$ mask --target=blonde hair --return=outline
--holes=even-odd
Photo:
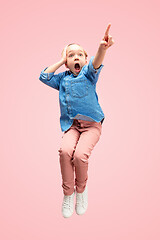
[[[77,45],[81,47],[82,47],[82,46],[76,43],[71,43],[66,46],[69,47],[71,45]],[[88,56],[87,52],[83,49],[85,56],[86,59]],[[63,48],[61,55],[62,55],[64,50]]]

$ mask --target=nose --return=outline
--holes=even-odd
[[[79,58],[77,54],[76,54],[74,58],[74,60],[79,60]]]

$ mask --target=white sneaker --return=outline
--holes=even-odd
[[[62,213],[63,217],[68,218],[72,216],[74,209],[74,200],[75,190],[72,195],[66,196],[68,195],[64,195],[62,207]]]
[[[86,212],[88,205],[88,188],[86,185],[84,192],[82,193],[77,193],[76,191],[76,204],[75,209],[77,214],[80,215],[84,214]]]

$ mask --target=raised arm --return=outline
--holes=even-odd
[[[66,46],[63,51],[62,53],[62,57],[61,60],[54,64],[48,67],[44,72],[45,73],[52,73],[56,71],[56,70],[64,64],[66,63],[66,50],[67,46]]]
[[[109,35],[109,30],[111,26],[111,25],[110,23],[107,27],[104,37],[100,43],[98,50],[93,60],[93,67],[96,69],[98,69],[102,63],[107,49],[114,44],[114,39],[113,41],[112,36]]]

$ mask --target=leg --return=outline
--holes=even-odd
[[[100,123],[95,123],[92,122],[88,124],[88,121],[86,127],[84,122],[84,129],[80,136],[79,140],[77,144],[76,149],[74,153],[73,160],[75,167],[76,181],[75,179],[76,186],[76,190],[78,193],[82,193],[84,191],[88,177],[88,159],[91,154],[91,152],[99,140],[101,133],[102,127]]]
[[[62,141],[60,149],[59,148],[60,163],[62,178],[62,183],[63,191],[65,195],[71,195],[74,191],[74,166],[72,161],[73,157],[73,155],[77,142],[79,138],[80,134],[73,126],[66,132],[64,134],[62,138]]]

